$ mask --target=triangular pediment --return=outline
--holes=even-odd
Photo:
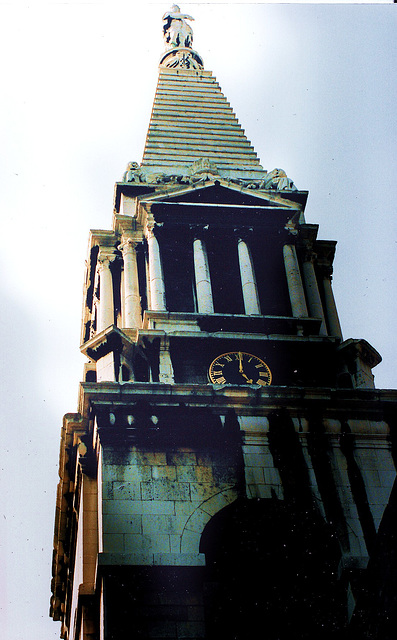
[[[137,198],[138,202],[150,204],[152,208],[156,205],[178,204],[186,205],[190,203],[194,205],[212,206],[261,208],[277,208],[286,209],[296,212],[303,210],[307,197],[307,193],[294,191],[288,192],[265,191],[217,178],[192,184],[183,185],[179,184],[168,187],[150,194],[142,194]]]

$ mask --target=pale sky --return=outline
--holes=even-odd
[[[3,237],[1,264],[2,413],[0,463],[0,630],[4,639],[59,638],[59,625],[48,619],[52,545],[60,431],[63,413],[76,411],[78,387],[84,360],[79,351],[83,279],[89,228],[111,228],[113,189],[129,161],[141,159],[157,79],[158,61],[163,50],[161,17],[172,3],[97,2],[0,4],[1,153],[0,158],[0,195]],[[345,338],[365,338],[382,354],[383,362],[374,370],[379,388],[397,387],[395,324],[396,227],[395,214],[397,166],[395,144],[397,137],[396,96],[397,79],[396,50],[397,16],[394,4],[336,4],[182,3],[180,7],[194,16],[194,47],[215,75],[266,169],[283,168],[299,189],[309,190],[306,221],[320,224],[319,238],[338,241],[334,275],[334,290]]]

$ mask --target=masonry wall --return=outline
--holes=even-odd
[[[296,584],[315,584],[337,602],[335,628],[343,629],[360,593],[362,576],[371,554],[382,515],[387,505],[396,475],[388,439],[388,427],[384,422],[328,419],[313,415],[294,417],[294,411],[273,409],[267,416],[241,415],[229,422],[229,431],[222,432],[226,417],[219,421],[219,437],[212,440],[204,424],[189,423],[174,435],[152,425],[152,435],[147,437],[148,422],[135,429],[133,439],[117,423],[126,416],[118,410],[116,423],[99,429],[101,444],[99,479],[99,541],[98,573],[104,592],[105,640],[120,637],[133,621],[136,638],[215,638],[222,627],[209,594],[224,592],[235,572],[231,568],[235,559],[245,580],[244,548],[260,522],[264,533],[258,539],[263,567],[257,577],[258,589],[262,588],[269,544],[275,544],[275,555],[284,561],[276,533],[268,534],[269,525],[277,520],[292,528],[285,534],[287,543],[300,536],[299,556],[294,559],[298,567],[305,556],[314,553],[329,576],[329,582],[321,583],[323,572],[312,567],[310,579],[298,575]],[[227,547],[230,580],[217,572],[217,554]],[[334,611],[329,603],[322,612],[324,624],[332,626]],[[192,424],[191,446],[177,446],[181,433],[188,433]],[[239,514],[247,518],[245,524],[228,534],[232,522],[238,523]],[[328,560],[317,531],[332,552],[332,559]],[[288,589],[280,585],[283,601],[290,601]],[[213,533],[220,538],[221,546],[210,546]],[[304,541],[310,538],[317,541],[311,550]],[[312,596],[303,594],[303,603]],[[255,567],[255,557],[248,559]]]
[[[322,423],[323,431],[320,437],[313,437],[310,422],[305,418],[294,418],[292,422],[299,441],[299,447],[305,467],[306,476],[297,463],[297,454],[284,461],[284,466],[288,465],[290,474],[297,486],[297,491],[303,493],[307,483],[316,506],[326,521],[332,522],[335,527],[342,553],[342,567],[365,569],[384,512],[389,500],[396,474],[388,434],[388,428],[385,423],[351,419],[344,423],[337,420],[327,420]],[[283,468],[282,455],[271,447],[269,432],[269,419],[265,417],[241,416],[239,421],[244,434],[243,447],[246,494],[248,498],[284,500],[286,487],[281,475]],[[349,432],[343,434],[343,423]]]
[[[204,559],[199,552],[200,538],[203,528],[213,514],[236,499],[241,475],[241,462],[236,452],[202,451],[186,448],[164,448],[153,451],[139,449],[135,446],[115,448],[104,445],[102,472],[103,549],[104,555],[103,562],[110,563],[113,558],[131,564],[160,565],[203,565]]]

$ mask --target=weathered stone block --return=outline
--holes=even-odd
[[[230,455],[225,451],[214,450],[209,452],[199,452],[197,455],[197,462],[198,466],[205,467],[227,467],[232,466],[231,463]]]
[[[379,464],[376,453],[374,449],[366,448],[359,446],[357,446],[354,453],[355,458],[361,469],[369,469],[376,470]]]
[[[138,515],[109,515],[103,514],[103,533],[142,533],[142,516]]]
[[[152,475],[152,467],[148,466],[132,465],[107,465],[103,467],[103,480],[106,481],[135,482],[150,480]]]
[[[260,467],[245,467],[245,480],[247,484],[262,484],[265,482],[264,475],[264,470]]]
[[[390,495],[390,490],[384,487],[380,487],[368,486],[367,489],[367,495],[368,501],[370,505],[384,505],[384,506],[388,503]]]
[[[103,466],[111,465],[122,466],[136,466],[134,465],[143,466],[162,465],[166,464],[166,455],[163,451],[158,452],[154,451],[143,451],[134,447],[128,448],[128,446],[124,447],[110,447],[105,445],[103,448]]]
[[[274,468],[265,468],[263,469],[264,479],[265,483],[271,485],[281,485],[281,480],[278,469]]]
[[[124,548],[126,553],[159,553],[161,552],[170,553],[170,542],[168,534],[160,535],[125,534],[124,539]]]
[[[142,498],[144,500],[160,500],[165,501],[170,500],[175,501],[182,500],[190,500],[190,485],[187,483],[175,482],[165,479],[153,480],[150,482],[141,482]]]
[[[154,452],[148,451],[146,452],[140,452],[139,459],[139,463],[145,465],[156,466],[160,466],[167,465],[167,457],[165,452]]]
[[[248,454],[258,454],[268,456],[272,459],[272,455],[270,451],[267,438],[263,445],[255,444],[243,444],[242,449],[244,456]]]
[[[181,549],[182,553],[189,554],[197,555],[199,552],[199,548],[201,536],[199,533],[185,530],[182,537],[181,545]]]
[[[381,467],[382,468],[378,468],[378,472],[381,486],[386,488],[390,488],[390,491],[396,479],[396,471],[394,467],[390,469],[385,468]]]
[[[217,485],[231,484],[235,484],[239,476],[237,469],[233,466],[221,466],[215,465],[212,470],[213,479]],[[205,482],[204,476],[203,478],[202,482]]]
[[[167,454],[168,465],[173,465],[182,466],[191,465],[197,465],[197,460],[196,453],[189,451],[185,451],[179,450],[181,451],[175,451]]]
[[[381,482],[378,470],[377,469],[369,468],[364,468],[366,467],[362,468],[362,475],[366,486],[370,486],[379,487],[381,486]]]
[[[178,518],[177,516],[157,515],[142,515],[142,530],[144,534],[152,535],[153,533],[158,532],[173,534],[180,534],[184,525],[184,519]]]
[[[205,558],[204,554],[198,553],[193,554],[185,553],[154,553],[154,565],[171,566],[192,566],[190,567],[199,566],[205,566]]]
[[[205,501],[201,501],[200,506],[201,510],[207,513],[212,516],[223,508],[227,506],[233,502],[239,496],[235,487],[229,487],[220,493],[216,493],[211,499]]]
[[[393,458],[389,449],[390,448],[382,448],[384,449],[379,449],[375,451],[378,462],[378,467],[376,468],[396,474],[396,469]]]
[[[194,531],[195,532],[202,533],[205,526],[209,520],[209,514],[200,509],[197,509],[192,517],[185,521],[185,526],[186,530]]]
[[[124,553],[124,534],[103,534],[103,549],[105,553]]]
[[[168,465],[166,466],[155,466],[151,467],[151,476],[154,480],[165,478],[171,480],[177,480],[177,467]],[[148,480],[149,478],[144,479]]]
[[[332,446],[332,453],[330,457],[332,466],[335,474],[340,470],[341,472],[346,471],[347,467],[347,462],[346,458],[340,449],[338,443],[338,446]]]
[[[136,464],[137,460],[136,453],[133,449],[129,449],[125,447],[108,446],[104,445],[102,449],[102,466],[111,465],[121,465]]]
[[[269,422],[267,418],[262,416],[239,416],[239,422],[242,430],[253,431],[268,432],[269,428]]]
[[[190,489],[192,501],[201,501],[206,500],[213,496],[213,495],[217,493],[221,487],[217,487],[212,483],[190,483]]]
[[[370,507],[371,512],[374,519],[378,524],[379,525],[384,513],[386,505],[380,504],[371,504]]]
[[[103,500],[103,514],[142,514],[149,513],[156,514],[173,515],[175,512],[174,503],[171,501],[158,501],[124,500],[115,499],[111,500]]]
[[[196,510],[200,503],[199,504],[196,500],[195,502],[176,502],[175,505],[175,511],[176,515],[183,517],[185,517],[184,518],[186,522],[191,515]]]
[[[87,530],[84,526],[84,548],[86,549],[87,547],[91,545],[97,547],[98,535],[97,529],[89,529]]]
[[[102,499],[105,500],[113,500],[114,496],[113,482],[102,482]]]
[[[264,468],[269,467],[274,467],[273,457],[269,454],[264,452],[260,453],[248,453],[244,455],[244,462],[246,466],[251,467],[260,467]]]
[[[179,534],[169,534],[170,542],[171,553],[175,553],[179,554],[181,551],[181,535]]]
[[[113,498],[121,500],[136,500],[140,498],[140,487],[138,483],[130,482],[113,482]]]
[[[114,565],[118,565],[122,566],[125,565],[129,566],[136,565],[144,565],[149,566],[153,565],[153,553],[107,553],[103,552],[98,554],[98,564],[101,566]]]
[[[83,507],[85,512],[96,512],[98,507],[98,496],[97,491],[93,492],[94,491],[86,491],[86,487],[84,487]]]
[[[247,497],[251,499],[270,499],[274,497],[274,495],[280,500],[284,500],[283,490],[280,485],[260,484],[254,484],[252,485],[248,485],[247,490]]]

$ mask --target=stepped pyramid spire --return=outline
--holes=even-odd
[[[262,179],[265,174],[258,157],[215,78],[210,71],[204,70],[203,61],[199,54],[192,49],[193,33],[187,21],[194,18],[180,12],[178,5],[174,5],[163,17],[164,24],[163,29],[166,49],[160,60],[159,78],[141,166],[145,174],[185,175],[200,168],[227,178],[241,178],[248,177]]]

